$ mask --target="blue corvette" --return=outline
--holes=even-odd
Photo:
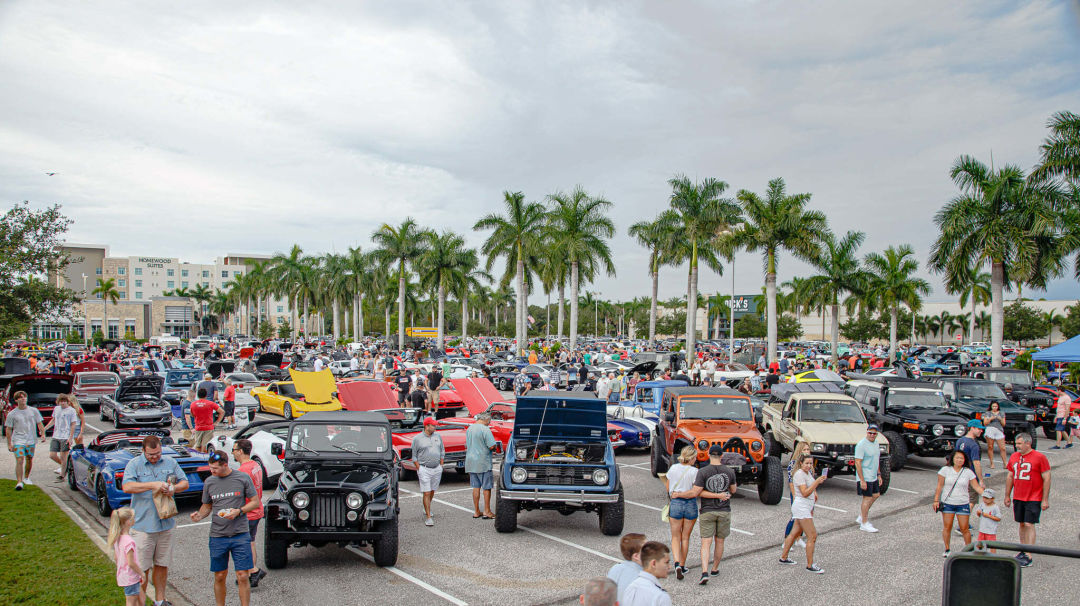
[[[623,448],[650,448],[652,436],[656,426],[657,416],[650,413],[645,413],[640,417],[633,417],[634,409],[624,406],[608,406],[608,425],[618,427],[620,431],[620,438],[624,443]]]
[[[67,479],[70,489],[82,492],[96,501],[99,513],[107,517],[113,509],[130,503],[131,496],[121,490],[124,469],[129,461],[141,454],[141,444],[144,436],[155,435],[162,439],[162,456],[171,456],[179,463],[190,484],[188,490],[176,496],[183,497],[197,497],[202,493],[203,481],[210,474],[207,464],[207,455],[173,443],[168,430],[138,429],[106,431],[97,436],[89,445],[72,450],[67,472]]]

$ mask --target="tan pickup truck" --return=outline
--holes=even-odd
[[[780,384],[774,386],[768,402],[762,409],[762,422],[769,455],[779,457],[785,452],[793,452],[799,443],[806,442],[819,470],[828,467],[830,475],[855,474],[855,445],[865,437],[868,424],[862,409],[855,400],[838,389],[822,383]],[[887,490],[890,482],[889,443],[880,432],[876,439],[882,454],[879,466],[879,478],[883,495]]]

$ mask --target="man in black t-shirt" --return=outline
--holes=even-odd
[[[731,468],[722,464],[723,448],[719,445],[713,445],[709,451],[710,464],[699,469],[692,490],[672,494],[672,498],[699,498],[699,525],[701,540],[702,573],[699,584],[704,585],[708,582],[710,576],[717,576],[724,549],[724,543],[731,530],[731,509],[730,500],[736,491],[736,476]],[[712,551],[713,568],[710,568],[710,551]]]
[[[410,404],[415,408],[426,409],[427,396],[426,391],[422,386],[417,386],[409,395]]]
[[[432,410],[438,409],[439,400],[439,389],[443,382],[443,376],[438,367],[433,367],[431,371],[427,376],[428,401]]]
[[[398,402],[399,406],[405,402],[408,395],[411,392],[412,382],[410,377],[403,369],[397,378],[394,379],[394,383],[398,390]]]

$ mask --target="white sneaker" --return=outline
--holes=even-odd
[[[794,546],[797,547],[804,548],[806,547],[806,543],[804,539],[800,537],[795,543]]]
[[[62,468],[58,467],[53,470],[56,475],[62,475],[63,471]]]
[[[857,516],[856,520],[857,524],[858,524],[861,526],[863,521],[862,518],[861,514]]]
[[[24,483],[27,485],[34,485],[34,484],[30,478],[28,477],[24,479]]]
[[[18,482],[15,486],[15,490],[18,491],[19,491],[23,490],[24,486],[23,482]]]
[[[869,522],[860,525],[860,530],[870,533],[875,533],[880,532],[870,523]]]
[[[432,517],[428,516],[425,521],[425,525],[430,527],[435,525]]]

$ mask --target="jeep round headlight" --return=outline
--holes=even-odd
[[[515,449],[515,457],[519,460],[523,460],[527,458],[528,454],[528,450],[523,447]]]
[[[363,504],[363,497],[359,493],[354,492],[347,494],[346,500],[346,504],[349,509],[359,509]]]
[[[592,479],[594,483],[601,486],[607,484],[609,479],[609,472],[605,469],[596,469],[592,474]]]
[[[705,450],[709,448],[709,442],[703,439],[698,442],[698,448],[701,450]]]
[[[527,478],[527,472],[525,468],[521,467],[513,467],[511,474],[511,480],[515,483],[521,484],[525,482]]]
[[[1025,420],[1028,421],[1032,421],[1035,419],[1034,415],[1025,415]]]
[[[757,440],[756,440],[751,443],[751,450],[755,452],[760,451],[762,448],[762,442]]]
[[[959,437],[964,435],[966,429],[964,425],[959,424],[954,427],[953,432],[955,436]]]
[[[310,498],[308,494],[304,492],[298,492],[293,495],[291,501],[294,507],[298,509],[305,509],[310,503]]]
[[[935,424],[932,428],[932,433],[936,436],[940,436],[944,433],[944,429],[943,425],[939,424]]]
[[[817,443],[812,445],[811,450],[813,452],[825,452],[826,448],[826,445],[822,443]]]

